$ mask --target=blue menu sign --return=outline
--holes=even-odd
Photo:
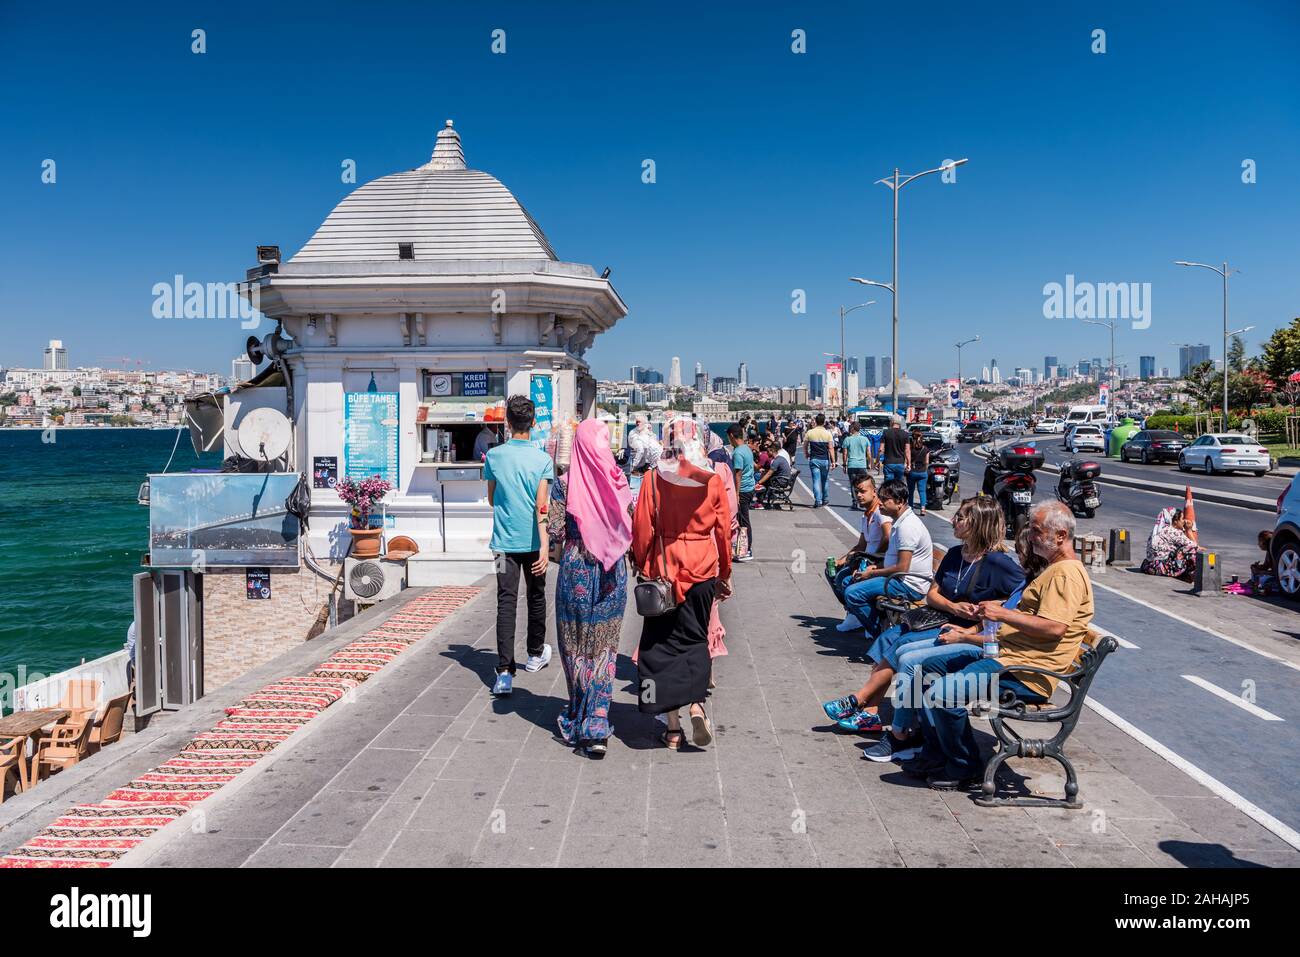
[[[345,476],[356,481],[376,474],[387,481],[395,488],[399,487],[399,465],[398,424],[399,397],[397,392],[347,392],[345,396]]]
[[[462,376],[462,395],[468,397],[479,397],[488,395],[489,377],[487,372],[464,372]]]
[[[553,424],[553,378],[548,375],[532,375],[530,383],[530,395],[535,407],[535,425],[531,432],[531,441],[540,448],[545,450]]]

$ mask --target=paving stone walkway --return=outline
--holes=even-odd
[[[1068,748],[1081,774],[1082,811],[977,807],[966,794],[938,794],[904,776],[897,766],[862,761],[859,748],[871,739],[834,733],[819,709],[821,700],[857,687],[865,671],[862,640],[835,633],[838,610],[820,572],[826,555],[843,551],[850,535],[827,514],[801,507],[792,512],[755,513],[757,561],[735,567],[736,597],[723,605],[730,655],[715,662],[718,687],[709,703],[717,740],[710,749],[670,752],[657,745],[657,724],[636,712],[631,659],[641,624],[633,614],[625,621],[609,754],[599,762],[573,753],[552,732],[566,690],[558,660],[538,675],[519,674],[512,699],[497,702],[486,693],[495,661],[492,587],[438,631],[305,730],[274,757],[203,805],[203,819],[163,830],[122,859],[125,866],[731,865],[736,866],[1296,866],[1300,853],[1090,711],[1086,713]],[[1018,763],[1032,789],[1059,790],[1061,776],[1046,762]]]

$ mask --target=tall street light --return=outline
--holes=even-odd
[[[847,380],[847,358],[845,352],[845,316],[855,310],[874,304],[875,299],[849,307],[840,306],[840,318],[841,348],[840,355],[841,365],[841,388],[842,412],[847,413],[847,394],[846,390]]]
[[[1228,345],[1228,277],[1239,269],[1230,269],[1226,261],[1222,264],[1222,268],[1203,263],[1183,261],[1175,261],[1176,265],[1192,267],[1205,268],[1219,274],[1222,278],[1223,300],[1224,358],[1223,365],[1223,401],[1222,430],[1226,432],[1228,427],[1228,359],[1227,355]]]
[[[972,338],[957,342],[955,345],[957,351],[958,391],[958,402],[961,398],[962,382],[961,350],[964,346],[972,343],[980,341],[981,336],[977,335]]]
[[[1108,392],[1106,413],[1109,420],[1114,418],[1115,387],[1114,382],[1115,362],[1114,339],[1115,330],[1118,320],[1108,320],[1080,319],[1079,321],[1108,328],[1110,332],[1110,357],[1107,378]]]
[[[935,173],[945,172],[968,162],[968,158],[963,158],[937,168],[928,170],[900,179],[900,171],[896,167],[892,177],[876,181],[876,183],[890,188],[893,195],[893,269],[892,282],[888,284],[859,278],[852,278],[855,282],[887,289],[891,292],[893,301],[892,332],[892,413],[898,416],[899,338],[898,307],[898,259],[899,237],[898,215],[899,207],[899,194],[902,188],[918,178]]]

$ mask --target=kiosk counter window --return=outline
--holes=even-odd
[[[417,423],[421,428],[421,461],[427,463],[481,464],[474,455],[475,445],[486,424],[496,433],[499,442],[503,434],[506,380],[504,371],[425,372],[423,377],[424,395],[417,417]]]

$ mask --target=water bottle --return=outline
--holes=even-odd
[[[1000,624],[991,620],[985,620],[982,625],[983,645],[983,657],[988,658],[996,658],[1000,650],[997,634]]]

